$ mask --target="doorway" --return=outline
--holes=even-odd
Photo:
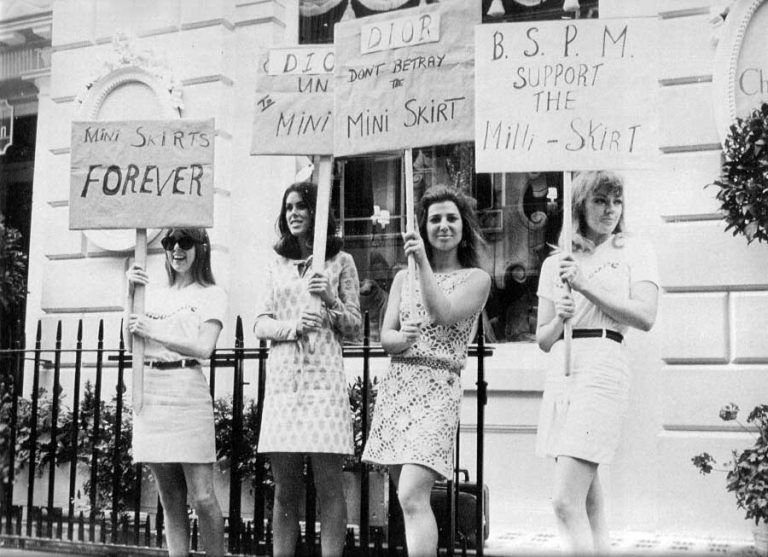
[[[22,253],[28,262],[31,224],[32,194],[37,121],[36,104],[32,113],[27,106],[13,116],[13,141],[4,154],[0,156],[0,212],[5,230],[4,243],[13,236],[15,240],[9,249]],[[0,303],[0,348],[9,348],[23,343],[25,315],[25,295],[24,298],[12,300],[5,304]],[[21,290],[26,291],[28,265],[24,264]],[[7,252],[4,247],[4,267],[17,258]],[[18,231],[18,235],[12,233],[12,230]]]

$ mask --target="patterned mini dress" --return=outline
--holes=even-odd
[[[308,282],[311,272],[311,260],[294,260],[279,256],[269,265],[262,286],[262,296],[257,308],[256,335],[271,341],[267,367],[264,406],[258,449],[259,453],[318,453],[351,454],[353,450],[353,418],[350,406],[347,381],[343,363],[342,342],[344,338],[356,338],[360,332],[359,281],[353,258],[347,252],[340,252],[326,261],[325,272],[338,296],[338,306],[324,307],[322,325],[314,335],[296,335],[296,325],[304,308],[311,306]]]
[[[468,345],[473,328],[480,311],[473,315],[449,326],[438,325],[430,320],[422,301],[418,280],[415,280],[415,290],[417,319],[425,323],[417,342],[409,349],[392,357],[388,371],[378,385],[372,425],[363,456],[364,461],[385,465],[408,464],[419,464],[434,470],[444,478],[452,476],[455,435],[458,426],[462,391],[460,374],[466,363]],[[441,291],[449,294],[466,281],[473,269],[463,269],[451,272],[434,274]],[[400,308],[400,323],[410,320],[408,282],[403,281]]]

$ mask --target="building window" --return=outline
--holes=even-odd
[[[556,243],[561,221],[562,178],[560,173],[492,174],[474,174],[474,145],[469,143],[414,149],[414,198],[418,201],[429,186],[437,184],[453,185],[476,199],[478,216],[486,242],[484,266],[493,278],[492,292],[484,314],[487,340],[491,342],[529,342],[535,339],[538,274],[541,264]],[[360,157],[337,161],[332,200],[334,212],[339,221],[346,250],[354,257],[361,282],[361,306],[371,317],[373,339],[378,340],[379,327],[392,281],[397,271],[408,266],[402,250],[402,233],[405,229],[405,198],[401,154]]]
[[[344,19],[359,18],[390,11],[420,6],[425,0],[299,0],[299,44],[328,44],[334,41],[334,25]],[[513,21],[547,20],[578,17],[589,18],[598,17],[598,0],[580,0],[578,12],[563,10],[564,0],[496,0],[495,5],[493,0],[466,0],[481,2],[483,23]],[[435,3],[439,0],[426,0],[428,4]]]
[[[558,172],[475,174],[473,143],[414,148],[414,196],[417,204],[427,186],[440,183],[458,187],[476,199],[478,215],[487,245],[484,267],[492,275],[492,289],[483,316],[487,342],[535,342],[538,278],[541,265],[557,243],[562,223],[562,174]],[[361,282],[361,308],[369,312],[373,340],[377,340],[391,283],[397,271],[408,266],[402,248],[402,233],[405,229],[405,200],[401,152],[336,160],[332,204],[347,251],[354,257]],[[327,43],[333,41],[333,24],[346,17],[362,17],[389,8],[400,9],[418,5],[420,0],[302,0],[300,7],[300,43]],[[501,0],[490,15],[491,0],[482,0],[483,23],[571,18],[592,18],[598,16],[598,0],[580,0],[578,12],[563,10],[563,0]]]
[[[334,39],[334,25],[344,19],[362,18],[379,13],[415,7],[425,0],[300,0],[299,7],[299,44],[323,44],[332,43]],[[437,0],[426,0],[426,3],[433,3]]]

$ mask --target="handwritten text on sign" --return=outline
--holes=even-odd
[[[327,155],[332,154],[333,142],[333,86],[332,81],[335,59],[333,46],[315,46],[308,47],[301,46],[268,50],[262,58],[262,68],[257,83],[255,112],[252,139],[251,154],[312,154]]]
[[[363,54],[385,50],[440,41],[440,12],[434,12],[396,18],[388,21],[384,24],[378,23],[363,25],[360,34],[360,52]]]
[[[209,227],[213,225],[213,198],[214,120],[172,120],[168,121],[136,120],[132,121],[100,121],[72,122],[70,193],[70,229],[111,229],[156,228],[175,226],[194,226]]]
[[[366,18],[337,24],[335,30],[337,60],[335,73],[334,154],[338,156],[350,155],[473,140],[473,91],[471,86],[473,73],[473,24],[481,22],[479,4],[472,2],[442,2],[417,8],[396,11]]]
[[[482,172],[641,168],[650,166],[657,154],[656,98],[657,78],[654,72],[654,23],[649,20],[586,20],[516,24],[484,25],[476,28],[476,147],[477,169]]]

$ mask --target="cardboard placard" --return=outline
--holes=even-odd
[[[474,69],[473,40],[473,24],[481,22],[480,3],[460,0],[445,0],[438,3],[405,10],[401,10],[336,24],[335,30],[336,52],[334,120],[334,155],[343,156],[474,140],[473,116],[474,98],[472,84]]]
[[[257,82],[251,151],[255,155],[330,155],[333,151],[333,74],[335,62],[334,46],[313,45],[274,49],[265,52],[261,58],[261,69]]]
[[[477,171],[486,172],[650,168],[658,158],[657,94],[658,80],[655,71],[656,21],[651,19],[610,19],[527,22],[476,26],[476,98],[475,143]]]
[[[215,129],[213,119],[199,120],[80,121],[72,123],[70,190],[70,229],[134,229],[190,226],[213,227],[213,204],[214,186],[213,173]]]

